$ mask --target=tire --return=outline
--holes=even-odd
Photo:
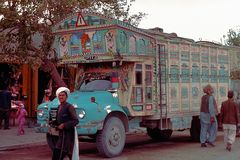
[[[190,133],[192,141],[196,142],[200,142],[200,131],[201,129],[200,120],[197,116],[197,118],[194,117],[192,120],[191,124]]]
[[[110,158],[113,157],[117,156],[121,154],[125,144],[126,137],[125,133],[125,129],[122,121],[117,117],[110,117],[106,122],[102,131],[99,131],[96,138],[97,148],[99,152],[102,156]]]
[[[54,136],[49,134],[48,132],[46,135],[47,143],[50,149],[53,151],[55,147],[58,140],[58,136]]]
[[[147,132],[148,136],[154,140],[155,141],[168,141],[170,138],[172,134],[172,130],[169,129],[165,130],[161,130],[157,128],[151,129],[152,128],[147,128]]]

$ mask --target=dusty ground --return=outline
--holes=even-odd
[[[216,147],[201,148],[199,143],[191,142],[189,135],[189,131],[182,132],[174,132],[172,137],[169,142],[153,142],[147,135],[143,134],[127,135],[127,142],[122,154],[118,157],[114,158],[111,158],[111,160],[240,160],[240,154],[239,150],[240,146],[240,138],[237,138],[235,143],[231,152],[226,151],[223,143],[223,139],[222,132],[219,132],[218,137],[216,143]],[[0,154],[1,160],[38,160],[51,159],[51,153],[49,149],[46,145],[43,145],[35,147],[30,147],[22,149],[15,150],[1,151]],[[106,159],[99,156],[95,144],[80,142],[80,160],[87,160]]]

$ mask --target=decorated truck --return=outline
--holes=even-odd
[[[86,12],[76,14],[69,15],[64,19],[56,24],[53,30],[55,37],[54,47],[61,65],[74,67],[73,75],[75,78],[74,89],[68,97],[68,102],[72,104],[75,108],[80,121],[77,126],[77,130],[79,137],[91,139],[96,145],[100,154],[106,157],[114,157],[120,155],[124,147],[127,133],[131,132],[135,129],[141,127],[145,128],[148,135],[155,140],[162,140],[170,138],[173,131],[182,131],[186,129],[190,129],[190,135],[195,140],[199,140],[200,126],[199,121],[200,99],[203,94],[202,89],[205,85],[210,84],[214,87],[214,95],[217,101],[218,107],[225,98],[229,86],[229,57],[228,49],[223,46],[209,42],[196,42],[190,39],[183,38],[179,37],[175,34],[169,34],[165,33],[159,28],[145,30],[134,27],[127,23],[98,14]],[[37,107],[37,111],[38,132],[46,133],[49,146],[53,148],[58,136],[51,128],[50,121],[56,119],[58,101],[56,97],[53,101],[43,103]]]

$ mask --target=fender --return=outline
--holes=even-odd
[[[86,114],[84,117],[85,118],[80,119],[80,121],[77,127],[77,132],[78,130],[79,135],[89,135],[96,134],[98,130],[102,130],[104,125],[104,122],[106,118],[108,115],[116,112],[121,113],[127,117],[126,113],[124,111],[121,106],[114,104],[102,104],[92,103],[87,106],[89,107],[80,108],[76,109],[77,113],[80,112],[81,109],[84,109]]]

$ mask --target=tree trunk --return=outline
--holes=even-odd
[[[56,65],[55,67],[54,63],[47,59],[45,59],[42,67],[44,71],[49,73],[51,76],[51,77],[55,83],[56,83],[57,87],[67,87],[67,86],[63,80],[61,79],[60,75],[57,70]]]

